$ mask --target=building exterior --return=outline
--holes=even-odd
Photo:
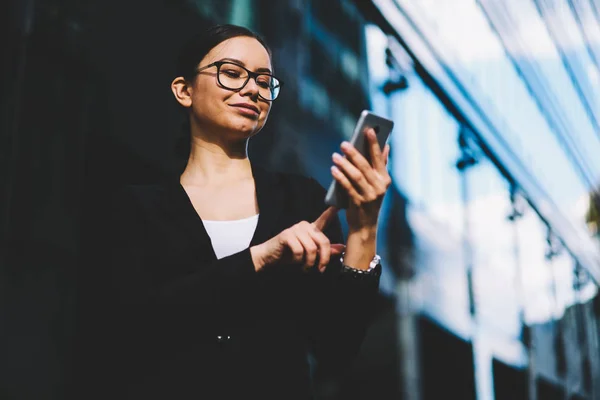
[[[399,371],[404,399],[462,398],[493,399],[597,399],[600,395],[598,307],[597,285],[599,281],[600,255],[594,222],[596,210],[591,192],[596,189],[599,177],[600,131],[597,126],[599,97],[596,4],[592,2],[395,1],[375,0],[355,3],[373,25],[367,27],[372,107],[397,121],[392,138],[392,167],[395,189],[406,199],[405,215],[413,237],[412,275],[389,274],[383,286],[396,300],[399,319],[412,328],[399,333],[399,362],[402,366],[403,344],[419,342],[419,366]],[[403,75],[409,88],[386,94],[385,84]],[[403,240],[391,235],[386,238],[387,252]],[[404,305],[414,320],[402,316]]]

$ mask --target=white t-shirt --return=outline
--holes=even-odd
[[[211,240],[213,248],[218,259],[234,254],[248,248],[255,231],[258,221],[259,214],[245,219],[226,221],[217,221],[203,220],[203,224]]]

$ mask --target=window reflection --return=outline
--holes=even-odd
[[[571,256],[565,251],[561,251],[560,253],[555,255],[550,262],[554,278],[555,296],[554,304],[555,304],[553,313],[555,318],[558,319],[562,318],[567,308],[575,302],[575,294],[573,286],[574,262]]]
[[[455,166],[460,154],[457,139],[459,125],[416,76],[409,76],[409,89],[394,96],[393,108],[395,128],[390,140],[393,147],[392,171],[393,179],[408,199],[407,218],[415,237],[418,294],[424,310],[458,331],[467,333],[470,325],[469,302],[463,250],[464,218],[464,209],[461,192],[461,173]]]
[[[436,35],[435,40],[443,59],[453,70],[478,103],[499,117],[503,137],[569,220],[585,233],[585,219],[579,211],[581,202],[587,195],[589,179],[600,177],[600,138],[596,134],[544,23],[532,2],[511,1],[505,2],[463,0],[450,2],[426,0],[409,4],[405,1],[399,2],[421,18]],[[596,175],[584,177],[583,172],[575,168],[574,158],[592,167]],[[538,78],[532,84],[524,74],[529,71]],[[528,62],[528,67],[516,70],[514,63]],[[509,30],[507,20],[516,26],[518,30]]]
[[[519,263],[521,267],[521,278],[523,293],[524,320],[527,325],[540,324],[552,320],[555,315],[555,300],[554,296],[555,282],[551,266],[546,257],[548,246],[546,239],[548,235],[548,228],[540,219],[538,215],[527,205],[522,216],[516,222],[519,247]]]
[[[397,124],[391,137],[392,149],[391,172],[395,185],[407,199],[406,215],[414,238],[414,282],[421,311],[456,334],[468,338],[473,347],[478,398],[493,398],[492,359],[517,367],[524,367],[541,378],[553,381],[572,379],[572,384],[581,386],[582,376],[589,372],[593,357],[576,353],[582,348],[590,354],[598,354],[597,319],[588,303],[597,293],[597,286],[588,280],[573,288],[576,261],[553,233],[552,206],[545,198],[528,200],[521,196],[518,181],[512,186],[500,171],[504,167],[493,164],[480,149],[469,149],[479,162],[460,171],[456,167],[461,154],[457,141],[459,125],[413,71],[394,71],[407,78],[409,88],[386,97],[381,88],[391,75],[385,63],[386,36],[375,28],[368,28],[367,35],[373,109],[378,113],[392,117]],[[413,3],[397,0],[403,9],[419,10],[437,32],[449,53],[455,56],[447,62],[485,109],[502,117],[501,134],[528,171],[565,217],[579,228],[577,235],[586,236],[585,220],[593,227],[596,215],[592,212],[586,182],[557,138],[555,128],[508,57],[479,7],[484,1],[462,0],[455,2],[438,2],[431,0]],[[559,79],[555,89],[567,84],[562,74],[551,70],[561,66],[554,61],[543,69],[545,80]],[[593,139],[586,150],[588,155],[600,153],[600,141]],[[584,139],[589,121],[582,121],[582,132],[571,132],[575,141]],[[596,333],[593,344],[581,329]],[[566,92],[561,102],[578,102]],[[513,1],[504,6],[518,9],[520,3]],[[526,390],[527,376],[518,371]],[[474,303],[474,319],[469,312],[471,299]],[[472,300],[467,277],[471,272]],[[441,59],[447,54],[438,48]],[[599,157],[590,164],[600,165]],[[589,392],[589,382],[584,380],[585,387]],[[582,307],[585,313],[574,312]]]
[[[510,197],[509,184],[489,161],[484,159],[466,172],[467,176],[469,198],[468,202],[469,236],[473,254],[473,279],[476,315],[479,322],[492,330],[499,330],[515,338],[519,336],[521,327],[518,285],[518,271],[514,243],[514,227],[508,217],[511,213],[512,208]]]

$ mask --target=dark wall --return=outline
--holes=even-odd
[[[492,366],[494,381],[494,388],[495,400],[528,400],[528,386],[527,371],[524,369],[520,369],[506,364],[496,359],[493,359]]]
[[[0,130],[0,246],[0,290],[2,298],[0,311],[0,399],[64,399],[72,370],[73,342],[76,335],[75,311],[79,296],[77,282],[89,276],[85,241],[94,238],[97,211],[105,207],[105,198],[115,185],[152,182],[174,173],[178,165],[173,149],[180,133],[183,117],[170,91],[176,55],[183,41],[189,34],[215,22],[202,17],[194,7],[202,2],[182,0],[39,0],[10,0],[2,4],[9,10],[0,14],[1,29],[8,31],[0,40],[8,39],[1,65]],[[308,70],[303,58],[307,40],[302,8],[290,4],[304,2],[256,0],[257,30],[265,35],[274,50],[276,67],[287,84],[281,98],[275,105],[266,128],[251,141],[250,154],[253,161],[285,170],[312,174],[325,184],[330,181],[329,169],[331,153],[338,148],[341,137],[334,118],[329,121],[315,119],[311,112],[298,106],[303,74]],[[212,0],[214,9],[223,10],[228,1]]]
[[[7,57],[2,60],[2,84],[0,174],[2,244],[0,277],[2,298],[0,313],[0,399],[64,399],[71,374],[78,278],[87,273],[82,241],[93,227],[90,223],[111,187],[123,183],[154,181],[169,173],[174,166],[173,147],[180,128],[181,117],[169,89],[176,54],[184,37],[206,22],[183,6],[183,2],[130,0],[126,2],[70,1],[52,0],[32,2],[11,1],[10,24],[2,26],[8,31]]]
[[[437,324],[426,318],[422,318],[419,325],[420,329],[419,343],[421,368],[421,381],[422,399],[427,400],[434,400],[449,398],[465,400],[476,400],[473,360],[473,348],[470,342],[464,341]]]

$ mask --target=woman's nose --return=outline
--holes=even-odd
[[[250,94],[252,97],[257,96],[258,96],[259,92],[259,88],[254,78],[250,78],[246,84],[240,91],[240,95]]]

